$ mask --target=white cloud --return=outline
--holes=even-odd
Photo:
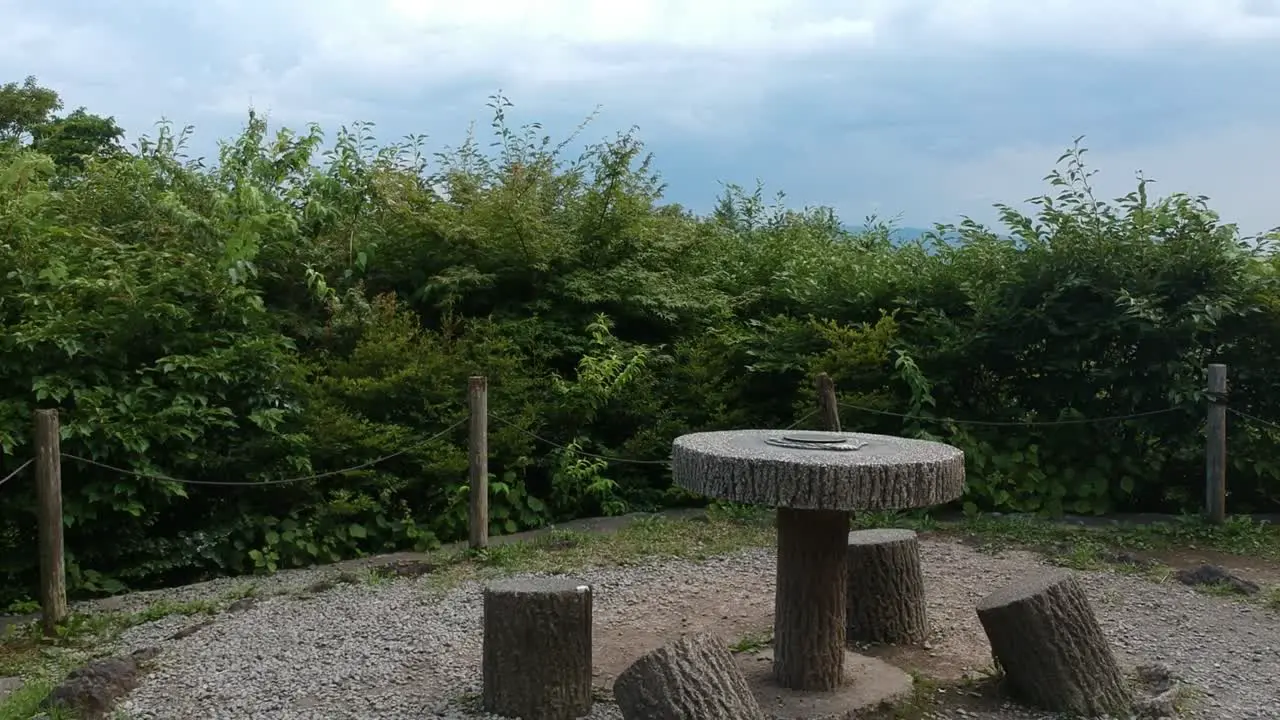
[[[513,78],[564,78],[567,83],[598,79],[601,72],[583,66],[628,66],[619,56],[695,65],[711,57],[732,57],[742,69],[757,70],[783,57],[837,51],[909,50],[934,54],[966,52],[974,49],[1063,48],[1131,52],[1159,45],[1280,39],[1280,16],[1264,12],[1266,0],[1038,0],[871,0],[857,4],[820,0],[700,0],[635,0],[623,3],[600,0],[471,0],[465,3],[442,0],[315,0],[296,5],[304,46],[301,66],[377,77],[390,73],[427,83],[475,73],[492,73]],[[239,17],[229,27],[244,27]]]
[[[1076,49],[1119,51],[1137,51],[1157,45],[1266,39],[1280,37],[1280,21],[1256,11],[1261,0],[1045,0],[1024,3],[1016,0],[914,0],[919,25],[905,32],[967,44],[1043,48],[1047,45]]]
[[[502,87],[519,100],[569,93],[614,107],[641,108],[663,122],[692,132],[699,118],[717,111],[748,113],[758,110],[775,88],[788,86],[801,62],[810,76],[836,68],[849,81],[854,73],[875,73],[907,58],[945,58],[997,52],[1066,50],[1126,55],[1157,48],[1228,45],[1280,37],[1280,14],[1266,12],[1275,0],[867,0],[858,4],[828,0],[633,0],[625,3],[606,0],[466,0],[216,0],[198,5],[195,14],[218,39],[247,57],[275,50],[280,57],[268,67],[247,67],[219,88],[211,105],[230,111],[269,96],[283,117],[312,117],[341,96],[404,98],[462,83]],[[349,103],[336,112],[358,109]]]
[[[228,89],[233,95],[277,93],[272,83],[319,94],[350,86],[400,97],[459,82],[486,82],[521,96],[590,88],[595,101],[635,101],[643,105],[660,96],[673,103],[742,102],[752,91],[742,81],[768,64],[835,48],[867,46],[874,40],[875,26],[869,20],[813,11],[785,0],[705,0],[695,3],[660,0],[624,3],[559,0],[536,3],[496,0],[465,2],[386,0],[382,2],[282,0],[258,26],[277,27],[287,16],[291,26],[280,35],[260,29],[241,32],[257,8],[244,0],[222,0],[201,11],[202,21],[250,55],[264,44],[293,46],[296,56],[270,78],[255,72],[241,73]]]
[[[132,48],[116,33],[102,26],[68,19],[66,23],[23,12],[13,3],[0,2],[0,50],[0,67],[31,66],[38,57],[42,75],[93,82],[110,81],[131,68],[134,58]],[[23,80],[19,77],[10,80]]]
[[[547,0],[535,4],[513,0],[474,0],[464,3],[441,0],[384,0],[380,1],[326,0],[304,3],[312,12],[301,15],[315,34],[329,42],[352,28],[371,29],[393,42],[428,35],[449,35],[477,49],[492,49],[505,41],[531,45],[624,46],[727,52],[811,51],[830,41],[908,40],[934,38],[964,43],[1012,45],[1055,41],[1076,47],[1121,42],[1127,47],[1154,42],[1275,38],[1280,32],[1280,13],[1266,11],[1278,4],[1273,0],[1039,0],[868,0],[857,4],[824,0],[704,0],[695,4],[678,0],[635,0],[626,4],[599,0]]]
[[[643,104],[676,92],[678,101],[731,102],[745,88],[787,83],[777,68],[808,57],[830,64],[888,64],[903,53],[932,57],[998,51],[1066,49],[1130,54],[1153,48],[1280,39],[1278,0],[866,0],[858,4],[828,0],[630,0],[541,0],[210,0],[183,8],[182,21],[196,23],[204,41],[241,60],[210,105],[230,109],[244,105],[252,95],[315,107],[304,97],[329,98],[350,88],[399,96],[479,78],[515,91],[546,92],[591,88],[599,100],[621,99]],[[46,64],[78,68],[117,67],[116,59],[129,54],[122,46],[123,23],[109,30],[77,22],[75,14],[56,18],[58,0],[37,7],[13,0],[0,0],[7,27],[0,31],[0,55],[13,63],[37,56]],[[101,0],[104,20],[115,9],[159,11],[151,32],[167,32],[162,16],[175,10],[155,0]]]
[[[772,52],[779,51],[807,51],[822,43],[863,38],[874,28],[869,21],[826,12],[815,13],[803,3],[774,0],[705,0],[695,3],[672,0],[652,0],[626,3],[561,0],[538,3],[498,0],[460,3],[437,0],[389,0],[377,5],[340,0],[326,4],[326,10],[316,19],[325,25],[321,35],[327,39],[354,21],[402,39],[429,36],[480,52],[515,46],[525,49],[578,47],[583,48],[614,47],[687,51]],[[518,67],[522,58],[513,55],[493,59],[504,65]]]

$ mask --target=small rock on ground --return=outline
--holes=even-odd
[[[73,671],[49,693],[43,704],[46,709],[70,712],[84,720],[97,720],[106,716],[113,708],[118,699],[137,686],[144,669],[143,665],[158,654],[158,649],[147,647],[126,654],[95,660]]]

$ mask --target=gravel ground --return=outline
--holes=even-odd
[[[479,692],[481,601],[479,585],[469,584],[443,594],[430,594],[422,580],[398,580],[372,585],[342,585],[309,600],[285,595],[265,599],[243,612],[222,615],[211,625],[179,641],[164,639],[193,620],[176,616],[131,629],[122,640],[126,649],[160,645],[157,667],[121,705],[129,718],[150,719],[300,720],[338,718],[459,720],[491,717],[467,710],[466,697]],[[1159,662],[1202,692],[1190,716],[1215,720],[1280,719],[1280,619],[1268,611],[1173,584],[1157,584],[1123,574],[1080,572],[1101,622],[1126,665]],[[703,563],[671,562],[633,568],[586,571],[576,577],[594,585],[598,643],[607,645],[596,661],[621,665],[648,647],[702,624],[721,629],[733,640],[744,630],[769,624],[775,559],[770,551],[756,550]],[[933,637],[922,659],[927,674],[956,677],[990,665],[990,652],[973,610],[974,601],[1000,584],[1043,565],[1037,557],[1020,551],[991,556],[953,541],[921,541]],[[213,597],[239,585],[233,580],[147,594],[147,599]],[[935,716],[1013,720],[1049,717],[1008,708],[949,710]],[[318,570],[284,573],[271,581],[278,591],[304,587],[322,577]],[[621,718],[615,706],[598,701],[590,719]],[[115,604],[132,608],[143,601],[133,596]]]

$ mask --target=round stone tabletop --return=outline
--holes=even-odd
[[[854,511],[927,507],[953,501],[963,493],[965,480],[964,454],[960,449],[942,443],[872,434],[774,430],[737,430],[687,434],[673,441],[672,470],[675,483],[691,491],[717,498],[755,505],[797,509]]]

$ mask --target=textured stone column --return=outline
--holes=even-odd
[[[845,556],[850,514],[842,511],[802,511],[783,508],[778,510],[778,553],[774,632],[774,672],[778,683],[784,687],[799,690],[832,690],[842,682],[845,645]]]
[[[592,705],[592,593],[589,587],[575,581],[553,578],[517,579],[494,582],[484,591],[483,670],[482,704],[485,712],[528,720],[574,720],[590,712]]]
[[[989,595],[978,603],[976,610],[1012,693],[1024,702],[1053,712],[1070,713],[1091,717],[1102,715],[1126,716],[1131,709],[1132,699],[1108,642],[1097,622],[1085,592],[1072,575],[1064,572],[1051,571],[1018,580]]]
[[[928,631],[923,578],[916,532],[910,530],[898,529],[873,529],[848,533],[847,561],[846,638],[851,641],[892,644],[921,644],[927,639]]]

